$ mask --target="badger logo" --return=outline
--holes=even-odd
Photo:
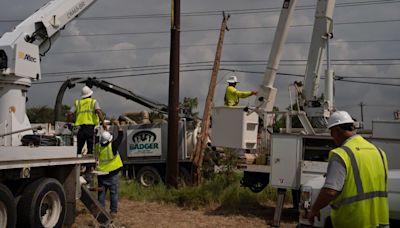
[[[155,133],[150,131],[142,131],[135,133],[132,137],[132,141],[135,143],[148,143],[155,142],[155,141],[157,137]]]

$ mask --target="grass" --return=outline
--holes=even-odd
[[[260,204],[264,204],[269,201],[274,201],[276,197],[276,189],[269,186],[259,193],[254,193],[246,188],[240,187],[240,180],[242,176],[242,173],[235,173],[228,175],[224,174],[216,175],[209,180],[204,181],[202,185],[197,187],[185,186],[181,187],[178,189],[169,188],[162,184],[150,188],[141,186],[137,183],[133,181],[128,181],[121,178],[119,193],[121,198],[125,198],[138,201],[156,202],[176,204],[178,206],[193,209],[204,208],[217,205],[234,208],[238,205]],[[286,202],[287,203],[291,202],[291,195],[287,193]]]

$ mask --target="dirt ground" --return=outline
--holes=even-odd
[[[136,227],[210,227],[239,227],[243,228],[248,227],[268,227],[272,220],[274,212],[273,206],[259,205],[248,205],[234,209],[230,208],[218,207],[208,209],[192,210],[183,209],[173,205],[165,205],[157,203],[130,201],[131,200],[121,199],[119,205],[119,211],[117,216],[114,221],[115,227],[123,227],[127,228]],[[99,227],[96,221],[82,205],[78,205],[78,213],[73,228]],[[296,210],[285,208],[282,214],[281,227],[295,227],[298,216]]]

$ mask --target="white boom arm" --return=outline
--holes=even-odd
[[[96,0],[51,0],[29,17],[22,22],[11,32],[5,33],[0,39],[0,121],[0,134],[10,133],[24,129],[30,128],[30,124],[26,114],[26,92],[31,85],[31,81],[35,79],[38,80],[41,78],[40,65],[40,56],[46,53],[50,48],[52,43],[58,36],[60,31],[65,25],[78,16],[92,4]],[[5,137],[0,138],[0,145],[19,145],[22,135],[31,133],[26,131],[20,133]]]
[[[335,0],[319,0],[317,4],[311,42],[309,50],[308,58],[305,75],[304,82],[303,97],[302,97],[306,112],[309,117],[329,117],[329,108],[317,101],[318,96],[321,66],[324,60],[324,55],[328,42],[332,38],[333,24],[333,13],[335,5]],[[325,98],[328,97],[328,101],[332,99],[330,94],[331,88],[325,88],[326,90]],[[328,75],[333,73],[328,71],[327,76],[327,81],[330,79]],[[326,87],[332,86],[329,82]],[[331,106],[332,104],[327,105]]]
[[[320,70],[324,56],[324,52],[329,40],[332,36],[332,30],[333,24],[332,17],[335,4],[335,0],[318,0],[317,3],[311,43],[310,46],[304,82],[304,87],[302,97],[302,103],[309,118],[320,117],[328,117],[332,103],[331,98],[332,88],[326,88],[328,100],[323,104],[320,103],[316,104],[320,77]],[[275,103],[277,89],[273,87],[278,68],[289,28],[292,15],[296,4],[296,0],[285,0],[280,16],[269,58],[268,65],[265,72],[263,84],[259,88],[257,98],[255,102],[256,110],[265,121],[265,116],[267,112],[271,112]],[[327,74],[327,81],[331,78],[333,73],[330,70]],[[331,87],[332,83],[329,83],[327,87]],[[318,125],[323,125],[323,123]]]
[[[332,36],[333,21],[332,18],[335,5],[335,0],[324,0],[322,1],[318,1],[316,11],[311,43],[308,56],[308,60],[305,74],[304,85],[304,93],[306,101],[316,100],[319,86],[320,72],[321,67],[323,60],[326,46],[328,41]]]
[[[269,57],[269,61],[265,72],[263,86],[262,84],[258,90],[255,104],[263,114],[264,113],[272,111],[275,103],[276,93],[277,95],[277,89],[273,87],[276,75],[281,58],[283,50],[284,45],[287,37],[288,31],[297,0],[284,0],[283,6],[280,15],[272,46]]]

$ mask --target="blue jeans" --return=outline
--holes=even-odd
[[[101,189],[103,190],[98,193],[98,199],[100,203],[104,208],[105,206],[105,197],[108,190],[110,190],[110,210],[113,214],[118,212],[118,185],[119,175],[118,171],[115,175],[110,175],[98,176],[98,187],[103,188]]]

